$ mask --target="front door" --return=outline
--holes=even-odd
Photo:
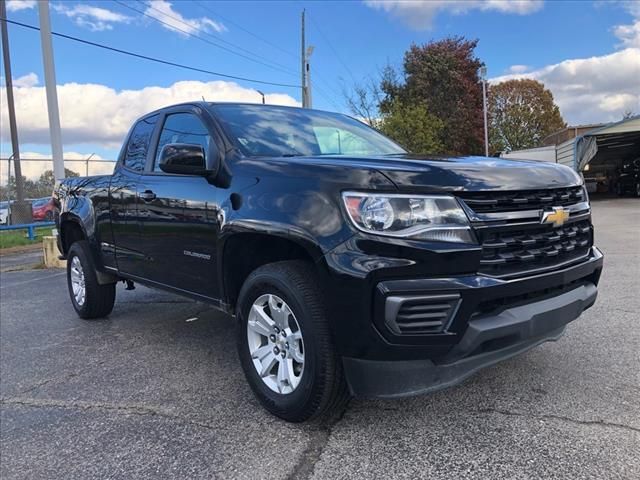
[[[138,201],[137,190],[139,180],[148,162],[149,149],[155,126],[159,116],[157,114],[138,121],[132,129],[111,180],[109,191],[113,245],[104,242],[101,246],[104,256],[112,256],[114,251],[118,270],[122,272],[137,275],[144,269],[145,257],[141,249],[137,205]]]
[[[199,116],[194,111],[177,111],[166,115],[158,139],[158,144],[154,158],[140,178],[137,186],[138,208],[138,219],[140,223],[141,248],[146,257],[144,277],[158,283],[213,298],[219,298],[216,278],[216,243],[220,226],[218,189],[201,176],[166,174],[159,169],[158,160],[164,145],[177,143],[202,145],[205,155],[218,155],[217,148],[209,131]]]

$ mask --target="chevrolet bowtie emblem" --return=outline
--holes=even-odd
[[[562,207],[553,207],[553,211],[547,211],[543,212],[541,222],[543,224],[553,224],[554,227],[560,227],[568,220],[570,216],[570,212]]]

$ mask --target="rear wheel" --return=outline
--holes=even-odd
[[[246,378],[257,398],[268,411],[288,421],[300,422],[317,417],[329,416],[345,405],[349,397],[340,360],[334,349],[318,284],[309,272],[313,267],[301,261],[288,261],[266,265],[255,270],[245,282],[240,293],[237,310],[239,323],[237,339],[239,355]]]
[[[96,272],[87,241],[74,242],[67,256],[67,274],[68,288],[72,304],[78,315],[84,319],[93,319],[107,316],[112,311],[115,300],[115,284],[100,285],[97,280]]]

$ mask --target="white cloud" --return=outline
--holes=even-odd
[[[180,81],[167,87],[151,86],[138,90],[116,90],[100,84],[86,84],[70,83],[58,86],[58,93],[63,141],[67,146],[75,144],[89,144],[111,149],[118,149],[124,137],[134,120],[143,114],[168,105],[190,101],[199,101],[203,97],[208,101],[235,101],[261,103],[261,97],[256,90],[242,87],[233,82],[219,81],[204,82],[198,81]],[[49,145],[49,130],[45,91],[44,87],[32,86],[14,88],[16,114],[20,141],[24,143]],[[298,105],[298,101],[286,94],[272,93],[266,95],[267,104]],[[8,125],[8,114],[3,101],[0,119],[1,125]],[[2,127],[0,141],[9,142],[9,130]],[[0,87],[1,98],[6,98],[5,87]]]
[[[227,30],[224,24],[211,19],[207,17],[195,18],[186,18],[173,8],[173,4],[165,0],[150,0],[146,9],[145,14],[160,21],[163,28],[174,31],[182,35],[194,34],[200,31],[214,31],[220,33]]]
[[[55,11],[66,16],[74,21],[77,25],[88,29],[92,31],[98,31],[113,30],[113,23],[128,23],[133,19],[127,16],[104,8],[92,6],[84,4],[78,4],[71,7],[61,3],[56,3],[51,5]]]
[[[516,74],[523,73],[531,69],[528,65],[513,65],[508,68],[509,73]]]
[[[618,45],[625,48],[628,47],[633,47],[640,48],[640,17],[631,24],[627,25],[618,25],[613,28],[614,35],[622,42]]]
[[[28,74],[17,78],[13,80],[14,87],[32,87],[37,85],[39,81],[38,76],[32,72]]]
[[[543,0],[365,0],[365,4],[372,8],[382,10],[402,20],[414,29],[428,29],[432,27],[435,18],[439,13],[446,12],[456,15],[464,14],[472,10],[487,11],[496,11],[502,13],[524,15],[536,12],[543,7]]]
[[[636,0],[609,0],[608,2],[600,1],[596,3],[597,7],[613,6],[617,8],[621,8],[630,14],[633,18],[630,24],[624,24],[616,25],[611,28],[612,33],[621,41],[615,47],[622,48],[640,48],[640,1]]]
[[[517,78],[529,78],[539,80],[552,92],[564,118],[570,124],[580,124],[606,122],[620,120],[625,110],[640,113],[640,48],[628,48],[607,55],[581,59],[566,60],[528,73],[507,75],[490,79],[491,84]]]
[[[13,12],[21,10],[30,9],[36,7],[36,0],[8,0],[6,4],[6,8],[8,12]]]
[[[614,28],[614,34],[622,41],[621,46],[626,47],[636,47],[640,48],[640,19],[629,25],[619,25]]]

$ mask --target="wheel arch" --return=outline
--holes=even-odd
[[[112,274],[103,271],[104,266],[96,240],[88,234],[80,218],[69,212],[65,212],[60,217],[59,229],[58,234],[60,238],[59,244],[64,258],[68,257],[69,250],[73,244],[78,241],[86,240],[89,245],[89,251],[95,265],[98,282],[101,285],[115,283],[119,278]]]
[[[218,252],[219,277],[223,287],[223,300],[231,314],[235,312],[238,296],[244,282],[250,273],[261,266],[271,263],[290,260],[300,260],[307,261],[313,269],[317,269],[317,260],[322,257],[322,251],[319,246],[309,241],[298,238],[270,233],[253,231],[236,233],[225,238]]]
[[[72,244],[77,241],[84,240],[89,240],[86,231],[79,218],[71,213],[66,212],[61,215],[59,227],[60,243],[63,255],[66,257]]]

